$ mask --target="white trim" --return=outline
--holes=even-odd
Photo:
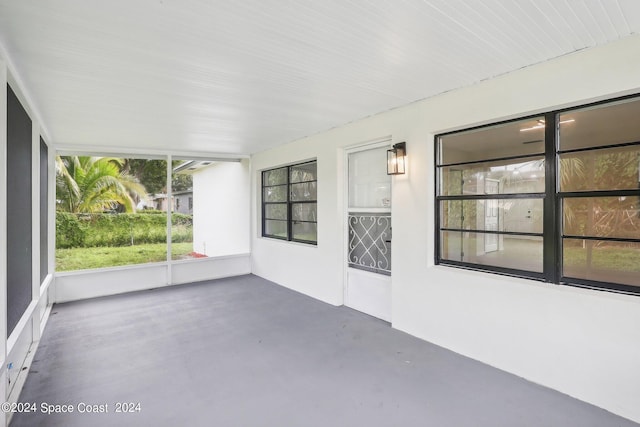
[[[47,287],[51,284],[53,276],[58,277],[66,277],[90,273],[111,272],[115,270],[130,270],[141,269],[149,267],[163,267],[169,264],[180,265],[180,264],[191,263],[205,262],[208,260],[220,260],[244,257],[250,255],[250,253],[239,253],[241,254],[236,254],[199,258],[153,262],[106,267],[56,272],[53,275],[49,274],[43,283],[41,294],[45,291],[45,283],[49,280],[46,287]],[[302,245],[309,246],[309,245],[299,243]]]
[[[56,144],[55,150],[57,156],[76,156],[99,157],[130,157],[139,159],[158,160],[166,160],[166,155],[162,154],[151,154],[143,155],[139,153],[128,151],[107,151],[103,149],[93,150],[88,150],[84,148],[77,150],[68,150],[60,148]]]
[[[172,286],[196,282],[208,281],[222,278],[250,274],[251,270],[251,259],[249,254],[244,255],[204,258],[204,263],[186,264],[176,264],[172,272]]]
[[[316,248],[317,250],[318,245],[316,241],[316,244],[312,243],[306,243],[302,242],[283,239],[278,238],[274,237],[264,236],[259,235],[256,239],[261,239],[270,242],[275,242],[290,245],[288,244],[296,245],[307,248]]]
[[[166,252],[167,258],[166,262],[167,266],[167,279],[166,281],[168,285],[172,285],[172,277],[173,277],[171,264],[172,258],[172,222],[173,206],[172,202],[173,196],[172,180],[173,176],[173,169],[172,165],[173,159],[172,155],[168,154],[166,158],[167,168],[166,182],[167,194],[167,220],[166,222],[167,248]]]
[[[391,148],[393,140],[392,135],[386,136],[370,140],[353,144],[343,148],[346,154],[345,160],[348,160],[348,154],[356,152],[365,151],[370,149],[381,148],[387,146]],[[348,173],[348,165],[346,165],[347,169]]]
[[[165,263],[153,265],[143,264],[131,269],[112,268],[108,271],[86,270],[82,272],[56,277],[55,286],[55,294],[49,293],[51,302],[59,303],[160,288],[178,285],[184,283],[212,280],[223,277],[229,277],[250,274],[250,254],[204,258],[198,262],[176,263],[172,271],[172,284],[167,283],[167,272],[169,264]]]
[[[262,172],[267,171],[278,169],[291,166],[301,165],[307,163],[314,162],[318,162],[317,157],[310,157],[310,158],[284,163],[279,164],[274,166],[271,166],[256,170],[257,173],[259,173],[259,187],[262,188],[262,175],[261,177]]]
[[[357,207],[353,208],[347,206],[348,212],[353,213],[387,213],[391,214],[391,208],[361,208]]]
[[[172,260],[171,263],[175,265],[179,265],[191,263],[200,263],[212,260],[223,260],[228,259],[241,258],[246,257],[252,255],[249,253],[239,253],[241,254],[236,254],[217,256],[199,258],[195,258],[179,260]]]
[[[25,352],[20,351],[12,356],[22,360],[14,367],[17,373],[14,382],[11,386],[9,395],[5,397],[3,401],[14,403],[17,402],[29,372],[29,368],[33,362],[40,340],[35,338],[32,333],[28,347]],[[47,304],[43,314],[42,318],[36,316],[39,312],[37,307],[31,307],[38,306],[42,298],[47,298],[46,294],[45,294],[38,300],[33,301],[28,310],[32,308],[30,316],[26,316],[26,323],[32,322],[33,327],[32,332],[37,328],[37,336],[40,337],[48,321],[53,304]],[[11,353],[18,342],[29,329],[26,324],[20,328],[16,327],[15,333],[10,338],[15,340],[11,344]],[[6,417],[2,417],[0,421],[0,425],[6,425],[1,422],[9,423],[13,414],[8,413]],[[6,382],[5,370],[3,365],[3,378]],[[46,279],[43,283],[47,282],[47,288],[51,280]],[[6,394],[6,387],[4,391]]]
[[[186,156],[181,154],[171,153],[174,160],[189,161],[201,161],[224,162],[240,162],[245,159],[249,157],[245,155],[241,156],[226,156],[222,157],[221,155],[208,155],[190,156]]]
[[[257,176],[257,174],[254,175],[255,171],[253,160],[253,155],[249,159],[248,171],[249,175],[249,209],[250,211],[248,216],[249,238],[249,250],[250,272],[253,273],[253,255],[254,237],[261,235],[261,228],[262,221],[261,214],[262,210],[260,206],[260,212],[258,215],[255,203],[257,202],[257,194],[256,192],[258,187],[255,184],[254,180]],[[255,212],[259,222],[253,220],[253,212]],[[260,197],[262,197],[262,192],[261,181],[260,184]],[[260,228],[260,233],[254,233],[258,230],[254,227]],[[257,225],[260,224],[260,227]]]
[[[7,320],[7,259],[5,255],[7,247],[7,192],[7,88],[6,81],[7,71],[6,62],[0,56],[0,213],[0,251],[3,255],[0,258],[0,320],[0,358],[0,402],[6,401],[7,388],[6,373],[6,361],[8,353],[7,348]],[[7,426],[6,417],[0,415],[0,427]]]
[[[12,332],[9,336],[7,340],[7,354],[11,353],[16,343],[25,329],[31,321],[34,313],[39,303],[39,300],[31,300],[31,301]]]
[[[13,369],[19,369],[19,370],[13,386],[9,395],[6,400],[7,402],[14,403],[18,402],[18,399],[29,373],[29,368],[34,360],[37,349],[39,345],[40,340],[36,340],[31,343],[21,366]],[[9,412],[7,415],[7,424],[9,424],[14,413]]]
[[[53,305],[52,303],[47,303],[47,305],[43,316],[40,322],[40,325],[41,335],[45,328],[51,313]]]
[[[32,273],[31,277],[32,287],[32,300],[39,302],[40,294],[40,229],[40,191],[40,127],[38,121],[32,119],[32,152],[31,177],[32,181],[31,192],[32,226],[31,225],[32,241],[31,247],[32,253]],[[31,336],[35,342],[40,339],[40,330],[38,322],[32,322],[33,336]],[[39,305],[34,312],[34,318],[40,319]]]
[[[48,274],[45,278],[40,287],[39,292],[39,298],[37,299],[41,300],[44,295],[45,297],[45,295],[53,282],[53,276],[52,274]]]
[[[47,208],[48,220],[48,276],[52,277],[55,271],[56,263],[55,257],[56,251],[56,168],[55,161],[56,153],[50,142],[45,140],[45,144],[47,145],[48,161],[48,204]]]
[[[226,160],[231,161],[237,161],[251,157],[246,154],[235,154],[211,152],[198,152],[146,149],[138,149],[129,147],[107,146],[98,146],[94,147],[85,145],[79,146],[60,144],[56,144],[55,147],[58,155],[80,155],[103,156],[139,156],[143,158],[154,159],[166,159],[166,157],[175,155],[177,160],[185,159],[196,160],[214,160],[222,161]]]
[[[146,263],[125,265],[99,268],[77,270],[69,271],[55,272],[54,275],[56,277],[65,277],[77,275],[81,275],[89,273],[98,273],[103,272],[107,273],[116,270],[129,270],[140,269],[150,267],[163,267],[167,265],[167,261],[162,261],[158,262],[150,262]]]

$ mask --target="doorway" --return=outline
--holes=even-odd
[[[391,178],[386,172],[386,150],[390,141],[347,151],[347,210],[346,214],[347,228],[347,257],[345,293],[345,305],[362,312],[387,321],[391,321]]]

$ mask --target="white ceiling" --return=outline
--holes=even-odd
[[[601,45],[640,32],[640,0],[349,0],[0,0],[0,39],[40,113],[54,143],[68,146],[119,147],[140,149],[245,154],[256,152],[405,104],[585,48]]]

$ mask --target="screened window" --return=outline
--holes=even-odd
[[[313,244],[317,244],[317,162],[314,161],[268,170],[262,172],[262,236]]]
[[[55,256],[56,272],[103,268],[167,261],[167,216],[166,211],[167,161],[157,159],[89,156],[80,155],[56,156],[56,247]],[[174,245],[172,250],[176,252],[180,249]],[[158,210],[151,208],[158,202]]]
[[[574,109],[547,113],[542,116],[437,136],[437,197],[436,263],[534,278],[551,282],[640,293],[640,129],[640,99],[632,98]]]

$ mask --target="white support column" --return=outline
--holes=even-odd
[[[6,369],[7,351],[7,302],[7,267],[6,263],[7,243],[7,178],[6,174],[7,168],[7,79],[7,69],[6,62],[0,56],[0,253],[3,253],[0,257],[0,319],[4,319],[0,323],[0,404],[7,401],[8,386]],[[0,417],[0,427],[6,427],[7,423],[7,417],[3,414]]]
[[[172,278],[172,229],[172,207],[173,209],[172,196],[173,192],[172,185],[172,175],[173,169],[172,164],[173,158],[170,154],[166,156],[167,166],[167,181],[166,185],[167,191],[167,285],[171,285],[173,281]]]
[[[51,282],[46,295],[47,303],[48,308],[53,303],[55,294],[55,277],[54,273],[56,267],[55,263],[56,245],[55,226],[56,228],[56,188],[55,184],[56,180],[56,152],[52,145],[51,141],[45,140],[48,145],[48,170],[49,174],[48,183],[48,265],[48,278]]]

